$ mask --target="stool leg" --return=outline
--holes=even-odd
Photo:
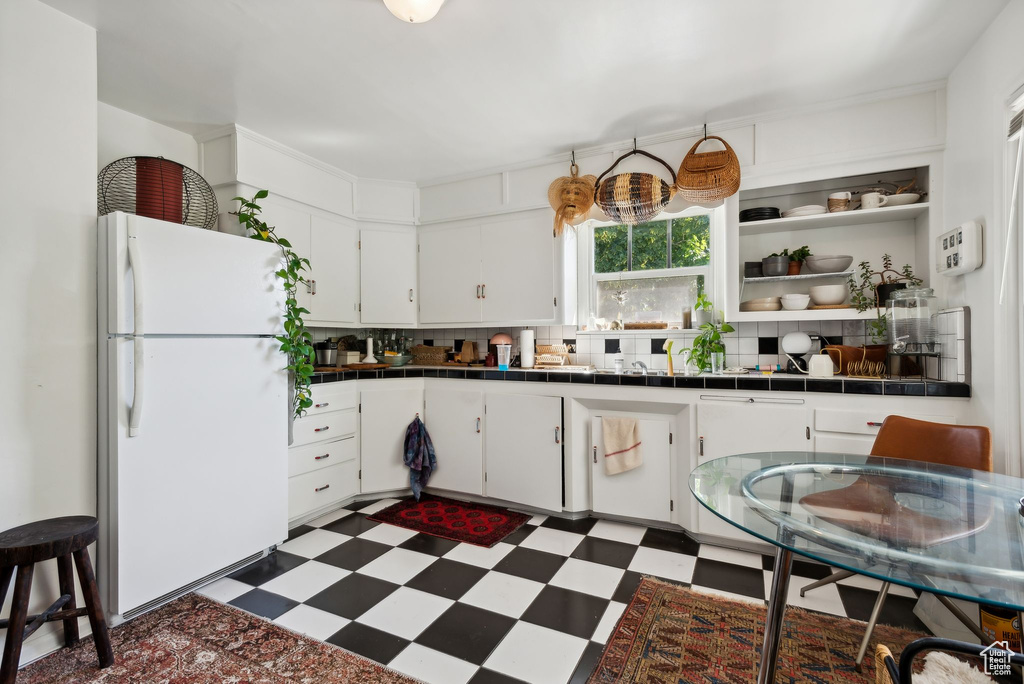
[[[114,663],[114,657],[93,569],[87,549],[80,549],[73,554],[91,625],[98,656],[100,668],[108,667]]]
[[[8,588],[15,569],[15,566],[6,567],[0,568],[0,606],[2,606],[6,598]]]
[[[11,612],[4,649],[2,663],[0,663],[0,684],[14,684],[17,673],[28,612],[29,599],[34,567],[33,563],[22,566],[18,566]]]
[[[62,595],[70,595],[71,599],[66,605],[65,609],[76,609],[76,597],[74,581],[74,574],[71,555],[65,555],[57,558],[59,589]],[[63,626],[66,647],[74,646],[79,640],[78,618],[63,619]]]

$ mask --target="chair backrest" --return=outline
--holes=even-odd
[[[871,455],[929,462],[984,471],[992,471],[991,435],[988,427],[955,425],[923,421],[900,416],[887,416],[872,445]]]

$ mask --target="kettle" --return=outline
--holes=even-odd
[[[808,373],[810,377],[821,378],[829,378],[838,373],[830,356],[823,351],[821,353],[811,356],[809,360],[809,368]]]

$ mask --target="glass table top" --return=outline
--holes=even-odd
[[[804,452],[766,452],[730,456],[709,461],[692,470],[689,486],[700,503],[720,518],[764,541],[832,566],[930,592],[1024,611],[1024,518],[1020,513],[1024,479],[915,461],[859,455]]]

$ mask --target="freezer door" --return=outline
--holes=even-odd
[[[274,273],[280,268],[281,252],[275,245],[237,236],[115,212],[99,219],[99,300],[101,329],[110,334],[166,334],[179,335],[202,334],[277,334],[281,331],[284,291]],[[139,321],[134,320],[137,312],[143,315]],[[138,297],[141,308],[134,307]]]
[[[113,615],[121,615],[284,540],[287,535],[287,419],[289,409],[285,361],[272,338],[147,338],[144,342],[144,407],[137,436],[128,437],[129,410],[139,398],[134,396],[133,339],[115,338],[107,340],[105,374],[101,381],[100,501],[99,575],[103,576],[104,606]]]

